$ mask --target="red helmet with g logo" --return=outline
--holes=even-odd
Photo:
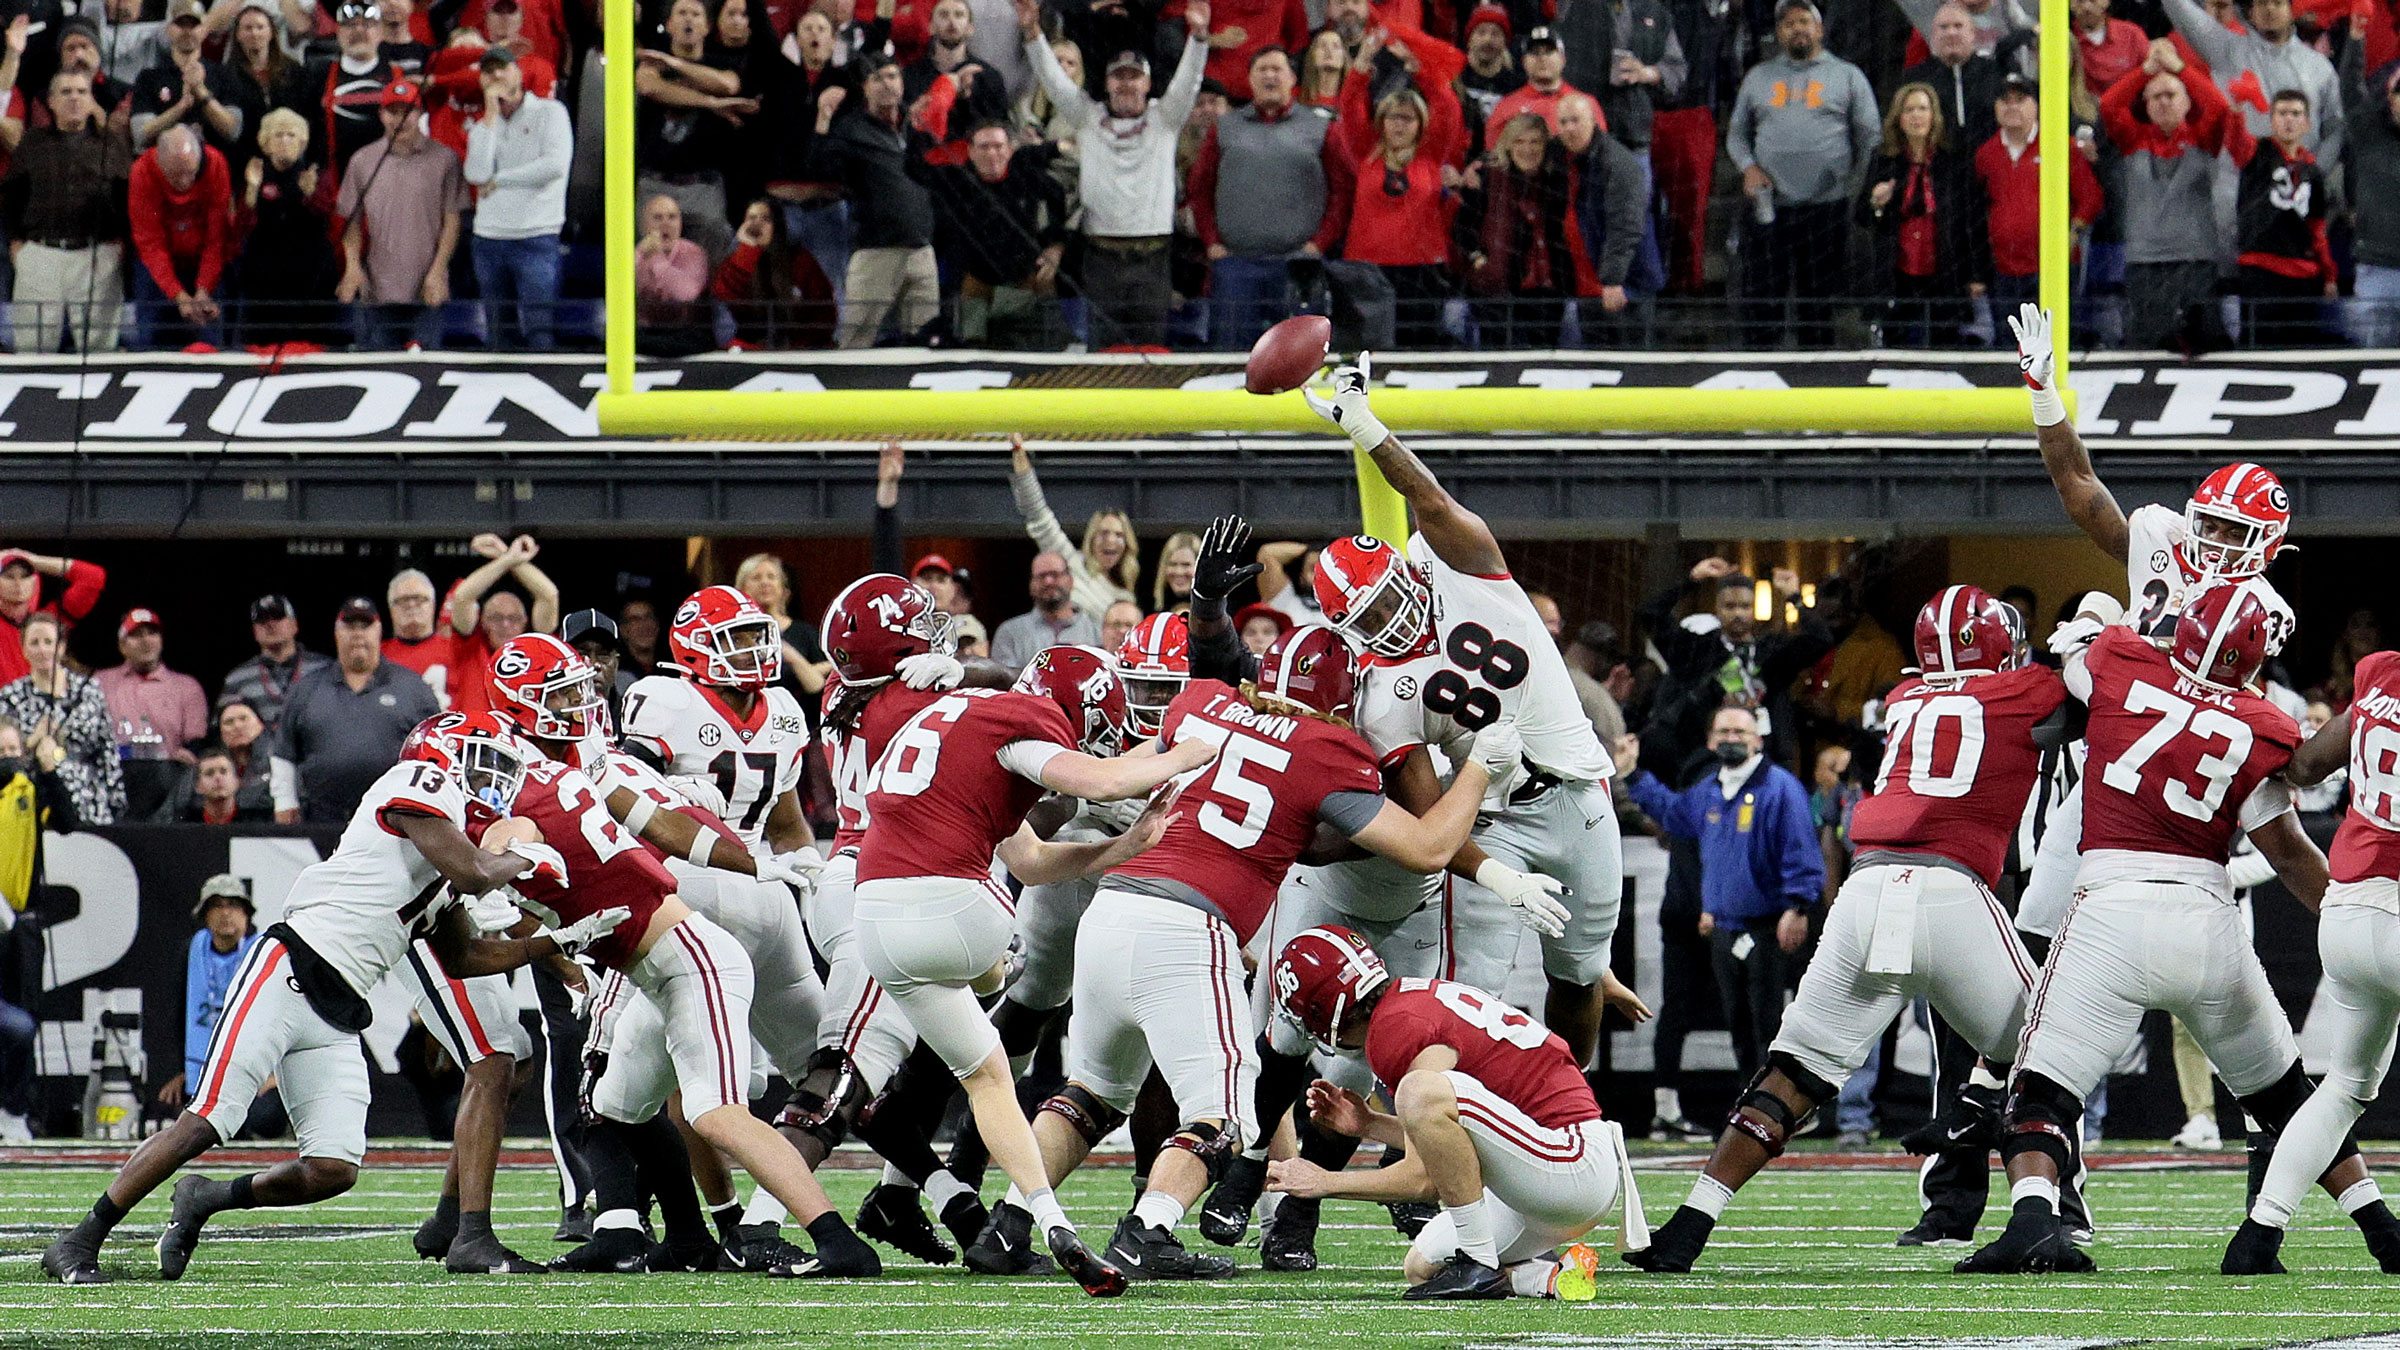
[[[1132,728],[1141,737],[1153,736],[1159,733],[1167,707],[1190,681],[1189,632],[1187,616],[1175,611],[1148,616],[1127,632],[1116,653],[1120,679],[1124,683]]]
[[[897,676],[899,664],[908,657],[950,650],[950,616],[940,612],[931,594],[905,578],[884,572],[858,578],[837,595],[825,612],[822,628],[825,651],[844,684],[863,687],[879,684]]]
[[[586,656],[552,634],[528,633],[512,639],[493,656],[490,680],[501,697],[494,708],[521,734],[552,740],[578,741],[598,732],[605,707],[597,669]]]
[[[493,819],[509,815],[534,751],[521,740],[509,722],[493,712],[452,712],[441,713],[420,723],[404,740],[400,758],[436,764],[457,779],[466,792],[470,817]]]
[[[1281,634],[1261,658],[1255,684],[1256,692],[1331,717],[1348,719],[1356,696],[1356,668],[1354,652],[1339,631],[1313,623]]]
[[[1275,1006],[1327,1053],[1338,1051],[1346,1019],[1389,980],[1387,968],[1362,935],[1344,926],[1320,926],[1303,931],[1286,944],[1276,958],[1271,973]]]
[[[2183,548],[2186,563],[2203,576],[2236,579],[2261,575],[2281,548],[2290,523],[2289,497],[2275,474],[2259,465],[2245,462],[2222,467],[2210,475],[2192,495],[2185,512],[2187,535]]]
[[[677,609],[668,636],[673,663],[695,680],[709,685],[759,691],[779,681],[782,672],[781,631],[773,618],[747,596],[731,586],[717,585],[696,592]]]
[[[2019,664],[2022,629],[2013,609],[1972,584],[1948,586],[1918,612],[1914,633],[1914,644],[1919,670],[1926,679],[1947,679],[2014,669]]]
[[[2279,651],[2285,636],[2284,621],[2269,602],[2270,591],[2264,581],[2255,577],[2237,581],[2220,581],[2189,601],[2178,618],[2170,653],[2174,665],[2183,673],[2199,681],[2223,688],[2236,689],[2249,685],[2266,662]]]
[[[1094,647],[1075,645],[1052,646],[1037,654],[1013,686],[1014,691],[1048,698],[1058,703],[1077,732],[1079,747],[1089,754],[1111,756],[1124,749],[1130,717],[1125,691],[1110,655]]]
[[[1377,655],[1398,660],[1431,652],[1438,643],[1433,589],[1424,568],[1382,540],[1362,535],[1334,541],[1319,553],[1314,578],[1315,595],[1327,621]]]

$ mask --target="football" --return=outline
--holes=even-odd
[[[1246,389],[1253,394],[1281,394],[1298,388],[1316,375],[1326,362],[1331,336],[1330,319],[1319,315],[1302,315],[1280,322],[1262,334],[1252,348],[1246,364]]]

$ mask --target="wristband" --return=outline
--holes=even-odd
[[[686,860],[696,866],[706,867],[710,865],[710,861],[717,838],[713,830],[701,826],[696,833],[693,843],[687,851]]]
[[[647,795],[637,792],[635,804],[628,812],[622,824],[627,831],[637,836],[641,834],[653,818],[659,805]]]
[[[1361,397],[1354,416],[1345,420],[1342,425],[1358,449],[1371,453],[1391,438],[1389,431],[1365,404],[1365,400]],[[1358,424],[1354,428],[1352,420]]]
[[[2031,391],[2031,411],[2033,420],[2037,427],[2047,427],[2056,425],[2066,420],[2066,410],[2060,397],[2054,387],[2033,387]]]
[[[1500,888],[1497,882],[1502,875],[1515,875],[1515,869],[1511,868],[1495,859],[1487,857],[1476,869],[1475,882],[1489,890],[1498,892]]]

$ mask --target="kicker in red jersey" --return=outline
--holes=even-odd
[[[1072,751],[1078,736],[1056,700],[1009,691],[962,688],[945,693],[910,717],[877,758],[857,876],[860,882],[899,877],[939,876],[971,879],[988,877],[996,847],[1014,833],[1046,789],[1000,763],[1001,748],[1015,742],[1042,742]]]
[[[2215,687],[2182,675],[2164,652],[2129,629],[2112,626],[2095,639],[2083,659],[2092,681],[2081,851],[2118,850],[2157,853],[2225,862],[2244,804],[2258,785],[2282,769],[2301,739],[2295,720],[2257,694]]]
[[[2349,709],[2349,777],[2351,798],[2328,857],[2332,881],[2355,882],[2400,876],[2400,653],[2385,651],[2361,658],[2355,669],[2354,700]]]
[[[1355,829],[1381,805],[1381,778],[1366,742],[1353,731],[1313,717],[1258,712],[1230,686],[1207,679],[1194,682],[1170,702],[1161,722],[1161,746],[1197,738],[1220,749],[1219,757],[1186,786],[1176,802],[1179,816],[1156,846],[1112,870],[1111,876],[1154,878],[1189,886],[1203,895],[1245,944],[1265,920],[1285,875],[1311,841],[1329,800],[1343,794],[1366,794],[1375,800],[1350,827]]]
[[[1602,1116],[1591,1089],[1561,1038],[1493,994],[1453,981],[1407,978],[1396,981],[1373,1008],[1365,1054],[1370,1069],[1387,1088],[1395,1087],[1424,1050],[1435,1045],[1450,1047],[1458,1056],[1457,1068],[1540,1124],[1559,1129]]]
[[[1910,678],[1891,692],[1885,706],[1886,750],[1873,795],[1857,807],[1850,831],[1855,847],[1932,853],[1958,862],[1994,886],[2040,764],[2040,752],[2032,740],[2032,728],[2058,710],[2068,695],[2060,675],[2045,666],[2028,666],[1965,678],[1945,687]]]
[[[825,747],[835,791],[837,830],[828,853],[857,848],[865,838],[868,816],[867,800],[873,783],[873,769],[892,737],[917,713],[945,695],[943,690],[915,690],[894,680],[873,695],[847,732],[837,729],[829,719],[822,724],[820,738]],[[824,692],[824,710],[830,715],[843,687],[836,681],[829,681]]]
[[[627,919],[588,950],[593,962],[619,969],[632,959],[662,901],[678,888],[651,848],[611,817],[594,784],[580,772],[559,761],[537,761],[528,765],[525,780],[514,801],[513,815],[529,820],[564,860],[568,876],[565,888],[533,874],[514,883],[524,906],[553,929],[620,905],[631,912]]]

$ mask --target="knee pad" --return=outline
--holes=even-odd
[[[2269,1137],[2279,1136],[2292,1118],[2311,1095],[2313,1086],[2299,1062],[2295,1061],[2275,1083],[2260,1091],[2237,1099],[2243,1108]]]
[[[869,1096],[848,1055],[837,1047],[825,1046],[812,1052],[805,1064],[802,1079],[774,1122],[776,1128],[792,1128],[819,1140],[829,1151],[839,1146],[848,1136]]]
[[[1125,1122],[1126,1113],[1107,1105],[1079,1083],[1070,1082],[1056,1094],[1042,1103],[1038,1112],[1055,1114],[1076,1129],[1089,1144],[1096,1145]]]
[[[2037,1071],[2019,1073],[2007,1100],[2002,1143],[2003,1161],[2026,1152],[2040,1152],[2050,1156],[2063,1177],[2073,1169],[2084,1103],[2079,1097]]]
[[[1243,1141],[1239,1130],[1228,1130],[1218,1122],[1203,1120],[1186,1123],[1165,1141],[1164,1147],[1186,1150],[1203,1163],[1211,1186],[1220,1180],[1234,1153],[1240,1151]]]
[[[1765,1150],[1770,1159],[1781,1155],[1789,1139],[1818,1104],[1834,1096],[1836,1092],[1789,1055],[1775,1052],[1738,1095],[1727,1125],[1753,1139]],[[1812,1101],[1810,1109],[1796,1114],[1783,1100],[1763,1087],[1769,1072],[1781,1073]],[[1766,1117],[1763,1121],[1744,1112]]]

